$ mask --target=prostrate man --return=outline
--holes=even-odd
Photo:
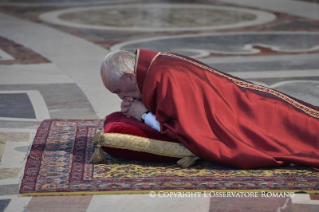
[[[106,56],[101,68],[101,77],[106,88],[111,92],[116,94],[122,99],[121,110],[124,115],[142,121],[168,136],[182,143],[191,151],[198,156],[206,160],[223,164],[247,169],[256,167],[275,166],[291,163],[307,165],[319,169],[319,108],[274,90],[245,81],[214,69],[198,61],[180,55],[143,50],[137,50],[135,55],[125,51],[113,52]]]

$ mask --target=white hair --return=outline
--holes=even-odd
[[[118,82],[126,72],[134,72],[135,62],[136,55],[130,52],[123,50],[119,50],[110,53],[105,57],[101,67],[101,77],[103,77],[102,73],[104,73],[106,77],[105,81],[109,84],[113,84]]]

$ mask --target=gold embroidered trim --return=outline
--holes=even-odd
[[[178,158],[191,157],[196,156],[186,148],[183,144],[158,140],[147,138],[131,135],[115,133],[103,133],[100,138],[99,143],[102,146],[115,148],[126,149],[136,151],[149,153],[158,155]]]
[[[244,88],[247,88],[270,94],[271,94],[280,98],[295,107],[301,110],[307,114],[315,118],[319,118],[319,111],[318,111],[300,103],[297,101],[279,92],[272,89],[257,85],[241,80],[236,79],[230,76],[224,74],[212,68],[208,67],[196,62],[180,56],[168,53],[161,53],[161,55],[165,55],[173,57],[184,60],[204,69],[221,76],[226,78],[232,81],[237,85]]]
[[[140,51],[140,49],[137,49],[136,52],[135,64],[134,69],[134,73],[136,76],[137,72],[137,68],[138,62]]]
[[[140,52],[140,49],[137,49],[136,52],[135,64],[134,69],[134,73],[137,81],[137,69]],[[140,90],[138,86],[138,83],[136,83],[136,87],[140,95],[142,96],[142,92]]]
[[[162,52],[158,52],[153,58],[148,68],[147,73],[148,75],[149,70],[152,65],[154,61],[161,53]]]

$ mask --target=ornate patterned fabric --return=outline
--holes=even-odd
[[[193,166],[187,169],[181,168],[176,163],[166,163],[144,162],[113,158],[108,155],[106,164],[93,165],[89,163],[94,147],[92,141],[96,130],[100,128],[103,120],[67,120],[56,119],[43,121],[38,130],[29,155],[27,159],[24,175],[21,183],[20,192],[22,196],[43,195],[64,195],[87,194],[118,193],[147,193],[151,191],[169,190],[180,191],[231,191],[304,191],[310,193],[319,192],[319,173],[307,167],[292,167],[288,166],[282,167],[245,170],[223,167],[203,161],[199,161]]]

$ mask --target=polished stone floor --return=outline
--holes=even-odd
[[[211,198],[202,196],[197,198],[151,198],[148,194],[104,195],[53,197],[19,197],[18,190],[26,156],[35,135],[36,130],[42,120],[52,118],[101,118],[110,113],[119,110],[120,99],[106,91],[100,79],[99,69],[102,60],[108,52],[119,49],[134,51],[137,47],[160,51],[180,53],[197,59],[215,68],[250,81],[276,89],[315,105],[319,105],[319,2],[315,0],[164,0],[90,0],[0,0],[0,196],[0,212],[71,211],[207,211],[319,211],[319,195],[297,194],[292,198]]]

